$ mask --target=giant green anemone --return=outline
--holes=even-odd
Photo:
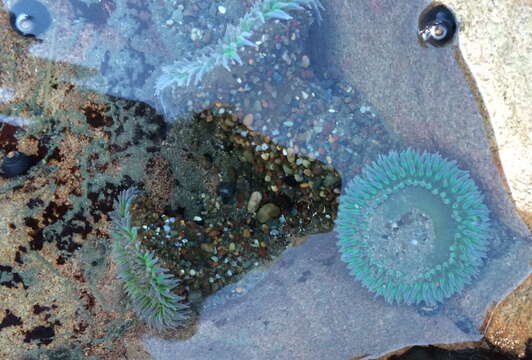
[[[468,172],[459,169],[454,161],[445,160],[441,155],[407,149],[401,152],[393,151],[386,155],[380,155],[377,160],[364,168],[346,187],[345,194],[341,197],[335,229],[338,234],[341,257],[353,274],[368,289],[391,303],[434,304],[460,291],[476,276],[486,254],[489,219],[488,209],[483,202],[483,197]]]

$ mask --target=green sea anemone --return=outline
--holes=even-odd
[[[115,210],[111,213],[113,236],[113,247],[112,256],[118,267],[118,276],[123,282],[128,297],[134,310],[140,319],[145,321],[150,327],[160,330],[172,329],[186,325],[190,319],[189,305],[181,303],[184,299],[173,291],[180,283],[166,269],[158,264],[158,259],[153,252],[144,251],[138,238],[138,229],[131,224],[130,206],[133,200],[138,196],[139,192],[136,188],[131,188],[120,193],[115,205]]]
[[[445,160],[441,155],[407,149],[401,152],[393,151],[386,155],[381,155],[348,184],[340,203],[335,229],[338,234],[338,244],[344,261],[353,274],[370,291],[383,297],[389,303],[424,304],[435,304],[462,290],[476,275],[486,253],[489,224],[489,214],[479,190],[467,172],[459,169],[454,161]]]
[[[293,20],[289,12],[310,9],[314,11],[319,21],[321,21],[320,10],[325,9],[319,0],[258,0],[249,11],[239,21],[236,25],[229,24],[223,37],[213,46],[208,46],[204,48],[192,58],[178,61],[170,65],[164,66],[155,86],[155,93],[157,97],[167,88],[173,86],[180,86],[199,85],[204,75],[208,73],[217,67],[222,66],[230,72],[232,63],[244,64],[238,52],[245,47],[259,47],[256,43],[250,40],[256,32],[270,20]]]

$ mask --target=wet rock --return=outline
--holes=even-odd
[[[493,344],[501,348],[503,351],[508,352],[520,357],[525,356],[529,342],[530,334],[532,334],[532,274],[515,290],[490,311],[481,330],[485,335],[487,340]]]
[[[189,302],[193,304],[199,304],[203,300],[203,296],[201,292],[202,291],[196,290],[192,291],[191,291],[188,297]]]
[[[257,220],[262,223],[265,223],[270,220],[276,218],[280,216],[281,212],[278,206],[272,203],[267,203],[260,208],[257,213]]]

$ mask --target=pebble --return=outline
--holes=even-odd
[[[310,60],[308,56],[304,55],[302,58],[302,65],[305,69],[306,68],[310,66]]]
[[[262,223],[266,223],[268,221],[272,219],[277,218],[281,215],[281,212],[278,206],[272,203],[267,203],[260,208],[257,213],[257,220]]]
[[[201,249],[206,252],[209,253],[213,253],[214,249],[214,246],[212,244],[208,243],[205,243],[201,244]]]
[[[249,150],[245,150],[243,154],[243,158],[246,159],[244,160],[250,163],[253,163],[254,158],[253,153]]]
[[[254,117],[253,119],[253,114],[246,114],[243,120],[243,124],[248,127],[252,127],[251,126],[253,123]]]
[[[292,127],[294,123],[291,121],[286,121],[282,123],[284,124],[283,125],[287,127]]]
[[[222,13],[222,15],[226,13],[227,9],[224,6],[220,5],[219,7],[218,5],[218,10],[221,15]]]
[[[282,164],[283,171],[286,176],[292,175],[293,174],[293,170],[286,164]]]
[[[294,153],[292,152],[288,152],[287,159],[290,163],[292,163],[295,161],[295,157],[296,158]]]
[[[190,37],[192,41],[200,41],[203,37],[203,32],[202,30],[197,28],[193,28],[191,31]]]
[[[259,208],[260,203],[262,199],[262,195],[260,192],[256,191],[252,193],[249,199],[247,207],[248,211],[253,213],[254,212]]]

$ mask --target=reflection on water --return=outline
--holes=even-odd
[[[269,359],[274,358],[339,359],[367,353],[375,355],[400,346],[479,339],[478,329],[487,308],[527,273],[526,257],[531,247],[493,210],[488,253],[477,280],[439,306],[392,305],[373,295],[350,275],[339,254],[333,229],[341,188],[381,154],[411,146],[457,159],[461,168],[469,169],[488,197],[488,207],[497,209],[508,200],[493,195],[502,190],[494,168],[481,144],[467,153],[457,119],[458,108],[470,115],[466,135],[484,139],[477,111],[448,47],[419,56],[415,28],[423,4],[417,0],[399,10],[384,2],[323,1],[323,10],[318,0],[200,2],[175,0],[140,2],[133,0],[42,0],[53,18],[51,27],[36,39],[23,37],[12,31],[2,33],[0,88],[0,134],[2,157],[14,149],[39,159],[26,176],[0,179],[1,221],[2,253],[2,285],[10,294],[0,332],[34,354],[71,345],[97,357],[121,348],[110,343],[127,335],[133,325],[111,261],[107,216],[119,191],[137,185],[147,194],[135,202],[132,212],[144,248],[153,250],[180,283],[178,290],[197,314],[196,324],[177,333],[182,340],[168,340],[149,333],[142,339],[155,359],[172,359],[177,352],[185,359]],[[331,16],[345,21],[344,13],[352,16],[348,23],[333,24]],[[21,306],[21,299],[34,298],[37,305]],[[3,27],[9,26],[9,13],[1,12]],[[485,159],[481,166],[472,167],[472,159]],[[435,77],[441,86],[427,86]],[[446,105],[463,98],[456,108]],[[1,348],[11,351],[13,341]],[[3,1],[9,9],[16,1]]]

